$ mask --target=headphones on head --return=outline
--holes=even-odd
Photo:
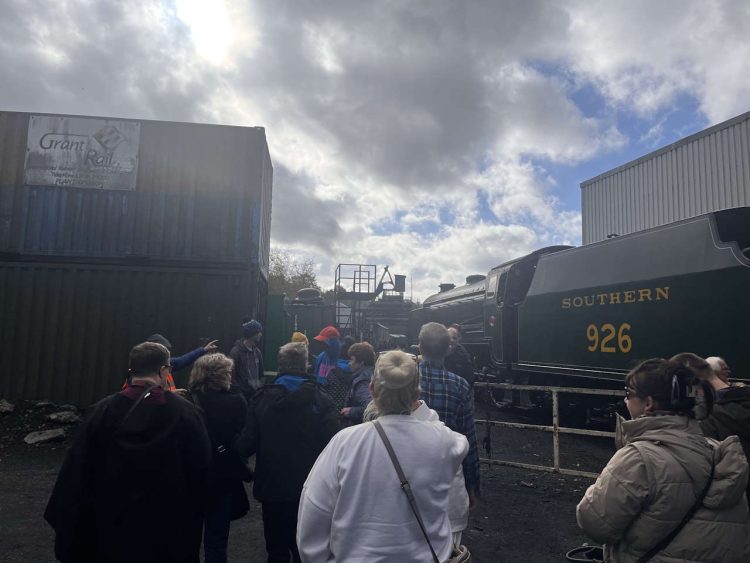
[[[697,386],[687,381],[687,377],[680,377],[678,372],[672,374],[670,399],[669,403],[671,408],[676,409],[682,407],[691,407],[689,399],[695,399],[698,394],[698,390]]]

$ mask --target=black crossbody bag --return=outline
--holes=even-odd
[[[231,445],[236,441],[237,435],[235,435],[230,444],[220,444],[216,446],[212,446],[214,453],[220,456],[230,456],[234,461],[238,474],[239,478],[243,481],[248,483],[254,481],[254,471],[250,466],[247,459],[243,459],[236,450]],[[197,393],[190,393],[190,398],[194,405],[200,410],[202,414],[205,414],[205,410]]]

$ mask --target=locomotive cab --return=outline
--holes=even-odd
[[[433,321],[448,325],[454,323],[460,325],[463,336],[463,344],[474,358],[476,367],[491,367],[493,371],[500,373],[508,372],[517,358],[518,343],[517,338],[518,307],[524,300],[534,277],[537,263],[540,256],[570,248],[569,246],[551,246],[493,268],[486,276],[468,276],[466,285],[454,288],[444,284],[441,292],[427,298],[421,308],[413,311],[410,316],[410,341],[416,343],[419,329],[424,323]]]
[[[567,246],[553,246],[544,248],[521,258],[501,265],[491,270],[487,278],[484,300],[484,334],[491,364],[497,371],[504,372],[510,371],[513,363],[517,361],[518,337],[517,333],[518,307],[524,300],[531,284],[540,256],[571,248]]]

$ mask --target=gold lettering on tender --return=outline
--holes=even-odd
[[[609,293],[601,293],[579,296],[563,297],[561,300],[561,308],[566,309],[587,307],[623,304],[630,304],[638,302],[669,300],[670,286],[664,286],[660,287],[648,288],[611,292]]]

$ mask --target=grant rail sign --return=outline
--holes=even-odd
[[[59,186],[96,189],[135,190],[138,165],[138,155],[140,135],[140,124],[136,122],[74,117],[46,116],[30,116],[25,171],[25,185]]]

